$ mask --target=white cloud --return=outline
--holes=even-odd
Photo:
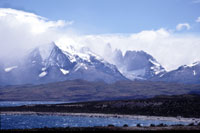
[[[73,21],[69,21],[67,22],[63,20],[54,21],[50,21],[46,18],[36,15],[35,14],[22,11],[6,8],[0,8],[0,18],[5,22],[9,22],[7,23],[11,24],[9,25],[14,27],[19,25],[20,24],[26,24],[30,25],[31,32],[36,34],[45,32],[50,29],[61,27],[62,27],[73,24]]]
[[[59,45],[70,44],[79,47],[80,45],[87,46],[95,52],[102,56],[107,60],[111,60],[106,52],[107,51],[109,51],[108,46],[107,48],[106,44],[110,43],[112,50],[116,49],[121,49],[124,54],[126,50],[143,50],[150,54],[160,62],[167,70],[171,70],[175,69],[181,65],[188,64],[190,64],[198,60],[200,60],[200,53],[199,55],[200,47],[200,38],[199,36],[191,35],[178,35],[174,33],[164,29],[158,29],[160,30],[143,31],[138,33],[126,35],[122,34],[116,34],[96,35],[74,36],[66,37],[68,36],[63,37],[62,41],[58,41]]]
[[[1,49],[0,54],[0,58],[6,59],[9,58],[15,58],[24,54],[25,54],[24,50],[25,51],[31,48],[36,46],[36,45],[48,43],[54,40],[59,36],[59,32],[58,31],[59,29],[72,24],[74,22],[72,21],[67,21],[61,20],[55,21],[51,21],[46,18],[39,16],[35,14],[22,11],[13,9],[5,8],[0,8],[0,47]]]
[[[187,29],[187,30],[191,29],[191,26],[187,23],[180,23],[182,24],[178,24],[176,27],[176,30],[179,31],[184,30],[182,29]]]
[[[195,61],[200,60],[200,35],[183,35],[175,34],[174,32],[164,29],[142,31],[138,33],[130,34],[114,34],[92,35],[88,35],[70,34],[66,34],[67,31],[63,33],[63,27],[69,25],[73,23],[73,21],[68,22],[61,20],[56,21],[52,21],[40,16],[34,14],[16,10],[12,9],[0,9],[0,58],[6,59],[7,58],[15,58],[18,56],[23,55],[26,50],[34,47],[39,44],[43,44],[48,43],[52,41],[56,41],[59,45],[70,44],[76,47],[84,46],[88,46],[92,50],[102,56],[109,61],[108,55],[105,51],[109,51],[105,44],[110,43],[113,51],[116,48],[121,49],[124,54],[126,50],[143,50],[150,54],[158,60],[167,70],[171,70],[176,68],[181,65],[186,64],[190,64]]]
[[[196,22],[200,23],[200,17],[198,17],[196,21]]]

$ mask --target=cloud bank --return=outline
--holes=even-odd
[[[92,35],[76,36],[64,37],[57,42],[57,43],[62,45],[66,44],[70,44],[77,47],[81,45],[83,46],[87,46],[95,52],[102,56],[107,60],[110,60],[108,54],[109,56],[108,52],[112,50],[113,51],[116,49],[121,49],[123,53],[124,54],[126,50],[143,50],[150,54],[160,62],[167,70],[171,70],[175,69],[181,65],[188,64],[190,64],[196,61],[200,60],[200,53],[199,55],[200,47],[200,38],[199,36],[191,35],[179,35],[162,28],[161,29],[148,31],[143,31],[139,33],[131,34],[127,35],[121,34],[114,34],[96,35]],[[108,44],[107,46],[108,42],[111,45],[112,49],[110,50]]]
[[[1,47],[0,54],[0,59],[3,60],[8,60],[17,58],[22,56],[26,53],[23,51],[26,51],[30,49],[35,47],[40,44],[45,44],[50,42],[58,38],[58,34],[59,34],[58,30],[63,27],[64,27],[73,23],[74,22],[70,21],[67,22],[63,20],[53,21],[51,21],[46,18],[36,15],[35,14],[17,10],[5,8],[0,8],[0,49]]]
[[[150,54],[154,57],[168,70],[172,70],[177,68],[178,66],[186,64],[190,64],[196,61],[200,60],[200,36],[192,34],[181,34],[172,30],[162,28],[155,30],[145,30],[138,33],[128,34],[105,34],[91,35],[69,34],[68,31],[63,32],[66,26],[72,25],[74,21],[66,21],[62,20],[52,21],[45,18],[32,13],[11,9],[0,9],[0,59],[13,58],[22,55],[29,49],[33,48],[38,45],[48,43],[54,41],[59,45],[72,45],[77,48],[84,46],[88,47],[93,51],[97,53],[109,61],[110,59],[108,55],[116,49],[121,49],[124,54],[126,50],[143,50]],[[177,28],[180,29],[184,28],[188,29],[191,27],[186,24],[183,24]],[[110,43],[111,48],[106,44]]]

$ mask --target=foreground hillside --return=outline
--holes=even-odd
[[[175,96],[157,96],[153,98],[143,99],[127,100],[105,101],[88,102],[72,103],[65,104],[49,105],[30,105],[18,107],[2,107],[0,108],[2,112],[10,111],[25,112],[39,112],[60,113],[94,113],[115,114],[126,114],[135,115],[156,116],[169,116],[178,117],[176,116],[185,117],[191,117],[200,118],[200,95],[177,95]]]
[[[107,100],[126,99],[149,98],[158,95],[170,95],[191,94],[200,94],[200,85],[191,85],[179,84],[159,82],[134,81],[122,81],[111,84],[107,84],[103,82],[91,82],[80,80],[70,80],[68,81],[37,85],[29,85],[7,86],[0,86],[0,101],[88,101]]]
[[[103,127],[74,127],[58,128],[42,128],[26,129],[3,130],[4,131],[15,131],[19,132],[24,131],[164,131],[181,130],[200,130],[200,126],[199,125],[197,126],[183,126],[179,125],[169,126],[161,126],[163,125],[154,127],[153,126],[151,127],[124,127],[126,126],[122,127],[116,127],[109,125],[111,126]]]

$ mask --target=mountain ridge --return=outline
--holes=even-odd
[[[195,62],[189,65],[183,65],[174,70],[170,71],[171,72],[166,73],[160,77],[156,77],[152,80],[157,81],[174,82],[184,83],[195,84],[199,84],[200,82],[200,61],[196,62]]]
[[[22,84],[33,83],[33,84],[54,82],[67,80],[78,79],[84,79],[90,81],[96,81],[101,80],[105,82],[110,83],[114,82],[118,80],[127,80],[118,70],[115,66],[107,62],[88,50],[87,49],[87,54],[76,52],[63,51],[54,43],[46,45],[41,46],[43,47],[38,47],[34,49],[24,58],[23,62],[4,69],[6,71],[1,75],[5,75],[3,81],[8,83],[17,84]]]
[[[178,83],[195,84],[200,84],[200,61],[189,65],[184,65],[174,70],[167,72],[161,64],[152,56],[144,51],[135,51],[127,50],[123,56],[121,50],[116,49],[112,52],[110,49],[110,57],[113,61],[109,62],[103,59],[103,58],[92,51],[87,47],[82,47],[78,50],[71,45],[64,45],[61,47],[52,42],[52,43],[43,45],[35,48],[31,51],[21,60],[17,63],[6,67],[1,63],[0,68],[0,85],[30,84],[41,84],[60,81],[80,79],[84,80],[93,81],[102,81],[107,83],[111,83],[122,80],[139,80],[172,82]]]

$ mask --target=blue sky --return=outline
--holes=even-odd
[[[200,0],[0,0],[0,8],[11,8],[25,11],[34,13],[41,16],[45,17],[51,20],[58,20],[60,19],[68,21],[74,21],[72,27],[79,30],[81,33],[90,34],[97,34],[120,33],[136,33],[145,30],[155,30],[161,28],[175,30],[177,25],[181,23],[187,23],[191,26],[189,30],[184,29],[180,32],[186,33],[185,32],[200,33],[200,23],[195,22],[200,15]]]

